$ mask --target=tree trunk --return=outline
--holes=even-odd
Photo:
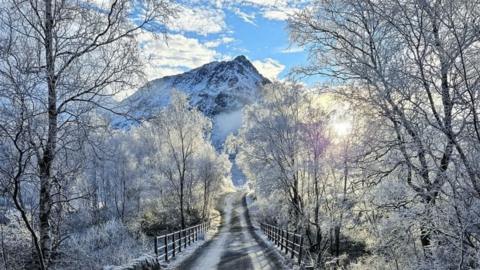
[[[202,218],[205,222],[207,216],[208,200],[209,194],[208,189],[208,181],[209,180],[205,179],[204,184],[204,200],[202,212]]]
[[[335,250],[335,256],[338,258],[340,254],[340,225],[337,224],[335,227],[334,232],[335,240],[335,246],[334,244]]]
[[[50,194],[51,188],[51,170],[54,159],[56,145],[57,129],[56,86],[55,66],[53,52],[53,25],[52,0],[45,0],[45,39],[46,75],[48,90],[48,130],[47,139],[41,160],[39,162],[40,185],[39,208],[39,220],[40,242],[41,247],[45,263],[48,264],[51,248],[51,235],[50,216],[52,203]]]
[[[98,166],[96,157],[93,160],[93,174],[92,193],[91,208],[92,210],[94,223],[98,225],[99,219],[99,186],[98,181],[97,170]]]
[[[180,180],[180,204],[181,222],[181,228],[184,229],[185,227],[184,207],[184,181],[183,176]]]
[[[421,243],[424,253],[424,254],[427,258],[430,254],[428,248],[431,244],[431,233],[425,225],[421,224],[420,227],[420,237]],[[429,196],[425,199],[424,203],[426,207],[430,207],[430,204],[435,204],[435,198]]]

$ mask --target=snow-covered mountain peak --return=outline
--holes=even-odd
[[[192,105],[198,107],[206,116],[213,117],[222,113],[226,113],[236,111],[240,109],[245,105],[254,102],[260,95],[260,88],[270,81],[262,76],[252,64],[245,56],[241,55],[229,61],[215,61],[178,75],[168,76],[151,81],[141,88],[131,96],[122,101],[123,105],[133,109],[135,116],[141,118],[148,118],[152,116],[162,108],[169,103],[169,98],[172,90],[177,90],[187,94]]]

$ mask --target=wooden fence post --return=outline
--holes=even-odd
[[[178,242],[177,244],[176,242],[177,247],[177,251],[180,252],[181,252],[181,235],[179,235],[179,232],[176,232],[177,234],[176,238]],[[175,235],[175,232],[174,233]]]
[[[295,251],[296,235],[294,232],[293,235],[291,243],[291,257],[292,261],[294,259]]]
[[[183,230],[184,240],[184,247],[186,250],[187,244],[187,229],[185,229]]]
[[[301,236],[300,240],[299,253],[298,264],[301,265],[302,256],[303,248],[303,236]]]
[[[278,228],[274,227],[274,242],[277,247],[279,242],[278,239],[279,241],[278,232]]]
[[[182,249],[182,239],[181,230],[178,232],[179,236],[178,234],[179,245],[178,243],[179,253],[180,253]]]
[[[283,240],[281,235],[282,229],[279,228],[277,231],[278,237],[278,241],[277,239],[278,245],[279,246],[281,246],[282,240]]]
[[[284,245],[284,230],[281,230],[281,240],[280,247],[281,251],[283,251]]]
[[[270,226],[270,230],[271,238],[272,242],[275,242],[275,240],[274,227]]]
[[[272,227],[270,226],[268,227],[269,235],[269,240],[272,241],[273,241]]]
[[[164,238],[164,242],[165,256],[165,261],[168,261],[168,236],[167,234]]]
[[[272,226],[271,229],[271,233],[272,241],[275,245],[276,243],[275,239],[276,241],[275,233],[275,227]]]
[[[172,253],[173,258],[175,258],[176,250],[175,235],[175,233],[172,233],[172,243],[173,247],[172,252],[173,250],[173,255]]]
[[[286,234],[286,239],[285,243],[287,244],[285,244],[286,250],[286,255],[288,255],[288,245],[289,233],[287,229]]]
[[[158,238],[156,235],[154,239],[154,243],[155,255],[157,259],[158,257]]]
[[[280,236],[280,229],[278,228],[276,228],[276,237],[277,247],[280,243],[280,239],[281,241]]]

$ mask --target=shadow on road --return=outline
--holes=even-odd
[[[269,269],[274,270],[283,269],[280,258],[275,252],[274,248],[265,243],[262,238],[257,235],[250,219],[246,203],[245,195],[239,191],[228,195],[225,199],[225,205],[222,215],[222,227],[217,234],[198,249],[187,259],[176,268],[179,269],[185,269],[206,270],[215,269],[226,270]]]

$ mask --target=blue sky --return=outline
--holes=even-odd
[[[186,0],[177,2],[178,18],[174,19],[168,26],[168,40],[156,39],[149,33],[143,33],[139,38],[142,49],[142,53],[148,66],[146,72],[150,80],[151,79],[180,73],[212,61],[228,60],[240,55],[245,55],[257,68],[263,75],[271,79],[283,79],[293,67],[306,63],[306,53],[301,49],[289,43],[286,18],[305,4],[305,0],[215,0],[210,1],[202,0]]]
[[[233,36],[236,41],[232,46],[224,46],[219,49],[226,54],[235,54],[237,49],[239,54],[243,52],[249,59],[258,60],[271,58],[286,67],[279,75],[281,77],[285,76],[292,66],[304,63],[306,58],[303,50],[291,44],[288,37],[287,23],[283,20],[273,20],[260,16],[255,18],[255,25],[245,22],[234,13],[228,12],[226,23],[231,26],[233,31]]]

